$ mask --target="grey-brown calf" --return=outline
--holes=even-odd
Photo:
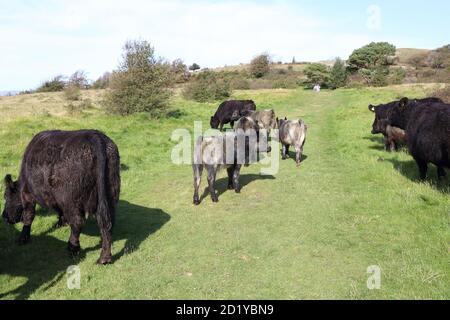
[[[221,169],[226,168],[228,173],[228,190],[234,189],[236,193],[240,193],[241,188],[239,182],[242,165],[248,165],[253,161],[250,158],[250,150],[257,150],[258,136],[259,127],[255,121],[249,117],[244,117],[239,120],[235,127],[235,132],[241,131],[246,134],[253,134],[254,138],[245,138],[244,145],[240,145],[237,136],[233,136],[228,140],[225,135],[209,137],[200,137],[195,147],[195,153],[193,166],[194,182],[194,190],[193,203],[198,206],[200,203],[199,191],[203,169],[206,168],[208,175],[208,183],[210,195],[213,202],[218,202],[218,198],[215,187],[215,183],[217,174]],[[240,159],[240,155],[244,155],[245,159]]]
[[[288,121],[286,117],[284,120],[277,120],[279,129],[279,133],[280,141],[282,145],[282,159],[284,160],[289,157],[289,147],[292,146],[296,149],[296,160],[297,166],[300,166],[301,160],[302,160],[303,150],[306,140],[307,126],[303,120],[289,120]]]
[[[258,123],[260,129],[264,129],[268,131],[269,134],[271,130],[278,128],[277,127],[277,122],[275,112],[274,110],[264,110],[260,111],[252,111],[248,112],[248,116],[252,118],[254,121]]]

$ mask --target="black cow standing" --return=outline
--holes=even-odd
[[[9,174],[5,179],[5,209],[2,216],[8,223],[13,224],[23,222],[24,226],[19,239],[20,245],[28,242],[30,238],[31,226],[35,216],[35,207],[37,203],[42,207],[55,210],[60,216],[60,226],[64,220],[70,225],[71,231],[68,247],[70,252],[77,253],[80,249],[79,237],[88,215],[95,215],[100,230],[102,242],[102,249],[98,264],[105,264],[111,263],[112,230],[115,218],[115,209],[119,200],[120,188],[120,159],[118,149],[114,142],[101,132],[90,130],[68,132],[64,131],[49,131],[40,133],[34,137],[26,149],[22,162],[21,169],[18,181],[14,182]]]
[[[394,107],[390,116],[389,121],[392,126],[398,127],[406,131],[408,148],[411,154],[419,167],[421,180],[427,178],[428,164],[432,163],[438,167],[438,178],[440,179],[446,176],[445,168],[450,168],[450,105],[443,103],[434,103],[422,104],[403,98]]]
[[[382,104],[377,106],[369,105],[369,110],[375,113],[375,118],[374,122],[372,126],[372,134],[383,134],[385,138],[385,144],[386,150],[391,151],[398,150],[398,141],[393,138],[386,129],[389,124],[387,120],[389,119],[395,106],[400,102],[398,100],[386,104]],[[424,105],[434,103],[443,103],[442,99],[431,97],[429,98],[410,100],[413,102]],[[393,127],[394,130],[398,130],[399,128]]]
[[[215,114],[211,119],[210,124],[212,129],[220,129],[221,132],[225,124],[231,123],[231,127],[234,128],[234,122],[238,121],[242,116],[246,116],[249,111],[256,111],[256,106],[253,100],[230,100],[222,103]]]

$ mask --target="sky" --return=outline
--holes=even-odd
[[[253,1],[161,0],[21,0],[0,0],[0,91],[35,89],[40,83],[58,74],[69,75],[78,70],[86,71],[89,78],[96,79],[106,71],[114,70],[118,66],[125,41],[133,39],[149,40],[155,48],[156,54],[169,60],[180,58],[188,64],[196,63],[209,68],[249,62],[256,55],[267,52],[277,61],[290,62],[295,55],[296,61],[320,61],[338,57],[347,58],[353,50],[373,41],[388,41],[400,48],[422,48],[433,49],[449,43],[450,20],[447,15],[450,10],[450,2],[433,0],[424,1],[416,0],[342,0]]]

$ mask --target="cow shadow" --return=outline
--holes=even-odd
[[[273,180],[277,179],[273,175],[246,174],[240,176],[241,193],[249,184],[256,181]],[[228,177],[217,180],[215,185],[218,197],[222,196],[226,191],[235,192],[232,190],[228,190]],[[201,202],[210,196],[208,187],[206,187],[200,201]]]
[[[296,152],[294,151],[289,151],[289,158],[285,160],[288,161],[286,160],[291,160],[295,162],[296,160]],[[301,163],[306,162],[309,157],[307,155],[303,154],[301,159]]]
[[[391,159],[383,159],[383,161],[387,161],[392,163],[394,169],[407,178],[412,182],[419,183],[426,182],[433,188],[441,193],[450,194],[450,174],[450,170],[446,169],[446,170],[449,175],[446,179],[442,180],[438,180],[437,175],[437,170],[436,166],[429,164],[428,177],[425,181],[421,180],[418,167],[414,160],[408,160],[404,161],[393,158]]]
[[[18,246],[16,241],[19,236],[19,232],[16,228],[4,225],[0,226],[2,233],[0,240],[0,276],[6,277],[7,281],[13,281],[18,283],[17,288],[6,292],[0,292],[0,299],[15,299],[22,300],[27,299],[38,290],[47,290],[63,279],[69,266],[76,265],[85,259],[87,254],[91,252],[100,255],[100,240],[98,228],[95,221],[89,220],[83,230],[83,234],[91,236],[98,236],[98,244],[92,247],[83,247],[83,238],[81,238],[82,251],[76,256],[70,255],[67,250],[67,242],[69,233],[67,229],[67,239],[61,240],[51,235],[55,228],[51,228],[38,235],[32,234],[31,242],[25,246]],[[113,264],[125,255],[132,255],[146,239],[159,230],[170,220],[170,215],[159,209],[147,208],[124,201],[120,201],[117,212],[116,223],[113,234],[113,241],[125,240],[125,244],[119,252],[115,252],[113,242]]]

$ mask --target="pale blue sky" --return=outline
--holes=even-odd
[[[128,39],[140,38],[152,41],[158,55],[171,59],[181,58],[187,63],[197,62],[203,67],[213,67],[247,62],[258,53],[269,52],[277,60],[290,61],[294,55],[297,60],[318,61],[339,56],[345,58],[356,48],[373,41],[390,41],[398,47],[435,48],[450,43],[448,32],[450,28],[450,2],[433,0],[425,1],[414,0],[378,1],[355,0],[341,1],[314,0],[292,1],[279,1],[133,0],[122,1],[100,0],[40,0],[18,1],[0,0],[0,90],[20,90],[34,88],[44,80],[58,74],[70,74],[79,69],[87,71],[90,78],[96,78],[104,72],[116,68],[124,41]]]

